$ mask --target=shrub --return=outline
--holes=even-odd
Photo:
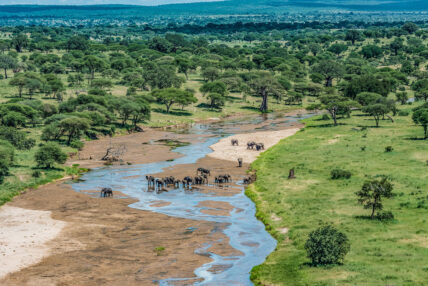
[[[61,164],[65,163],[65,162],[67,158],[67,154],[61,150],[61,148],[58,144],[51,142],[50,142],[39,148],[39,149],[35,154],[35,160],[37,163],[38,167],[45,168],[53,168],[55,162]]]
[[[33,178],[37,178],[41,177],[41,172],[38,170],[36,170],[32,172],[32,176]]]
[[[392,212],[390,211],[383,211],[385,212],[380,212],[376,215],[376,219],[381,220],[393,220],[394,218],[394,216]]]
[[[362,146],[360,147],[361,151],[365,151],[366,150],[366,146]]]
[[[407,116],[411,113],[407,110],[400,110],[398,113],[399,116]]]
[[[331,172],[331,179],[348,179],[350,178],[352,174],[349,171],[340,169],[333,169]]]
[[[345,255],[349,252],[350,248],[350,244],[347,236],[343,233],[337,230],[334,226],[330,225],[326,225],[318,228],[310,233],[308,238],[304,246],[308,256],[314,266],[323,265],[335,264],[343,262]]]
[[[83,148],[84,144],[82,141],[78,140],[73,140],[70,145],[73,148],[80,150]]]
[[[394,150],[392,146],[386,146],[385,148],[385,152],[392,152]]]
[[[323,114],[321,120],[330,120],[330,118],[327,114]]]

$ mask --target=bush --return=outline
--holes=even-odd
[[[327,114],[323,114],[321,120],[330,120],[330,118]]]
[[[36,170],[32,172],[32,176],[33,178],[37,178],[41,177],[41,172],[38,170]]]
[[[82,141],[78,140],[75,140],[71,142],[70,146],[73,148],[80,150],[83,148],[84,144]]]
[[[331,179],[348,179],[350,178],[352,174],[349,171],[340,169],[335,169],[331,171]]]
[[[400,110],[398,113],[399,116],[407,116],[411,113],[407,110]]]
[[[27,138],[27,134],[25,132],[17,130],[16,128],[3,126],[1,127],[0,128],[0,139],[2,139],[8,141],[15,147],[20,150],[27,150],[32,148],[35,144],[35,140],[32,138]]]
[[[66,162],[67,156],[67,154],[61,150],[61,148],[58,144],[51,142],[50,142],[39,148],[39,149],[35,154],[35,160],[37,163],[38,167],[45,168],[52,168],[56,162],[57,163],[62,164]]]
[[[392,146],[386,146],[385,148],[385,152],[392,152],[394,150]]]
[[[385,212],[380,212],[376,215],[376,219],[381,220],[393,220],[394,218],[394,216],[392,212],[390,211],[383,211]]]
[[[3,183],[4,177],[8,175],[9,175],[9,169],[12,165],[14,161],[15,150],[14,149],[12,145],[8,142],[4,140],[0,140],[0,184]]]
[[[350,248],[350,244],[347,236],[343,233],[337,230],[334,226],[330,225],[326,225],[318,228],[310,233],[308,238],[304,246],[308,256],[311,259],[312,265],[316,266],[321,265],[337,264],[343,262],[345,255],[349,252]]]

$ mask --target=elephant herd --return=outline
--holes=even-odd
[[[211,176],[211,170],[204,168],[198,168],[194,177],[188,176],[184,177],[182,180],[174,178],[173,176],[161,178],[156,178],[153,176],[146,176],[147,181],[149,190],[156,190],[158,193],[164,191],[168,191],[167,188],[169,187],[180,188],[181,185],[184,189],[188,189],[192,186],[197,185],[209,184],[209,180],[208,177]],[[231,176],[228,173],[223,175],[219,175],[214,177],[214,183],[220,184],[223,183],[228,183],[232,182]]]
[[[258,150],[256,151],[265,150],[264,143],[257,143],[253,141],[249,141],[248,143],[247,141],[247,150]],[[239,145],[239,141],[236,139],[231,139],[231,145],[233,146],[237,146]]]
[[[258,151],[266,149],[264,147],[264,143],[257,143],[253,141],[249,141],[251,142],[247,142],[247,149],[250,150],[254,150],[254,149]]]

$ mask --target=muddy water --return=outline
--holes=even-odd
[[[213,242],[207,241],[196,253],[210,256],[212,261],[195,270],[196,278],[185,279],[172,277],[156,282],[161,285],[253,285],[248,276],[251,269],[265,260],[266,256],[276,248],[276,242],[265,230],[264,225],[255,218],[255,205],[244,195],[244,188],[240,180],[222,188],[234,190],[233,195],[225,196],[218,195],[215,191],[210,192],[186,191],[181,188],[158,194],[148,191],[145,175],[160,173],[166,168],[182,164],[192,164],[203,158],[212,151],[209,146],[219,141],[223,136],[245,132],[253,132],[257,130],[280,130],[296,123],[302,116],[269,115],[207,124],[196,124],[191,127],[177,130],[173,132],[201,135],[196,142],[186,146],[178,147],[174,151],[184,155],[173,161],[165,161],[139,165],[98,168],[84,175],[81,182],[72,185],[75,190],[80,191],[99,189],[99,187],[110,187],[139,200],[130,206],[135,208],[193,220],[202,220],[225,223],[229,226],[222,231],[230,238],[230,245],[244,255],[234,256],[222,256],[208,252]],[[213,215],[208,212],[211,208],[204,206],[203,201],[213,201],[224,205],[224,201],[233,206],[233,210],[227,215]],[[214,190],[217,186],[209,186]],[[195,230],[190,227],[189,232]]]

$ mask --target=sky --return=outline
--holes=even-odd
[[[48,5],[82,5],[117,4],[140,5],[151,6],[162,5],[166,4],[179,3],[204,2],[219,1],[217,0],[0,0],[0,5],[21,5],[25,4]]]

